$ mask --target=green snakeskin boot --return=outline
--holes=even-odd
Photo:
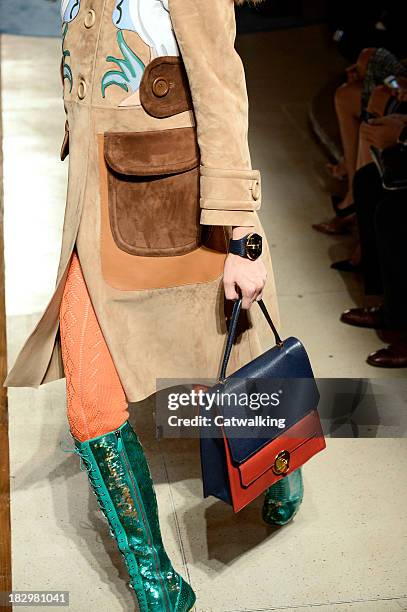
[[[303,485],[302,472],[300,468],[289,474],[275,484],[266,491],[262,513],[262,517],[265,522],[271,525],[284,525],[291,521],[298,511],[303,499]]]
[[[136,434],[127,421],[117,430],[85,442],[75,441],[75,451],[82,459],[100,507],[110,526],[111,535],[116,539],[119,548],[125,559],[130,576],[130,585],[135,591],[141,612],[187,612],[193,608],[196,598],[191,588],[173,568],[164,548],[161,536],[156,498],[152,480],[142,447]]]

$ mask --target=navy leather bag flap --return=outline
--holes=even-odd
[[[282,346],[275,346],[240,369],[208,391],[209,396],[215,394],[215,399],[221,398],[219,402],[213,404],[213,412],[223,416],[223,429],[228,442],[233,461],[238,464],[245,461],[267,444],[281,435],[305,416],[317,408],[320,396],[313,374],[309,359],[304,347],[298,339],[291,337],[283,341]],[[265,405],[258,405],[261,396]]]
[[[233,462],[241,464],[308,414],[317,408],[320,396],[306,350],[300,341],[292,336],[282,342],[262,300],[258,302],[275,336],[276,345],[226,378],[225,375],[235,335],[242,300],[238,299],[234,304],[228,338],[221,369],[220,382],[206,392],[221,399],[213,404],[213,412],[223,416],[223,429],[228,442]],[[274,394],[274,403],[255,408],[241,399],[257,397],[261,394],[265,397]],[[284,429],[279,424],[284,418]]]

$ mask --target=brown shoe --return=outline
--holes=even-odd
[[[344,223],[342,220],[338,221],[336,217],[335,220],[312,224],[312,228],[321,233],[328,235],[344,235],[349,233],[349,223]]]
[[[405,343],[390,344],[387,348],[380,349],[370,354],[366,360],[368,364],[376,367],[391,368],[407,368],[407,342]]]
[[[340,318],[340,321],[346,324],[359,327],[375,329],[380,329],[385,328],[384,314],[382,306],[374,306],[376,307],[364,308],[352,308],[343,312]]]
[[[336,216],[329,221],[322,222],[320,223],[312,224],[313,229],[319,232],[329,235],[341,235],[349,233],[350,227],[354,225],[356,218],[354,212],[351,206],[344,209],[340,209],[340,216]],[[353,211],[351,214],[348,214],[348,208]]]

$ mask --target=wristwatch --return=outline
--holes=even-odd
[[[255,260],[261,255],[262,251],[262,238],[259,234],[255,233],[251,233],[239,239],[231,239],[229,242],[229,253],[235,254],[247,259],[251,260]]]

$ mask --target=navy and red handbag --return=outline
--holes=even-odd
[[[275,336],[276,345],[228,377],[226,371],[235,336],[242,300],[235,302],[230,322],[228,338],[222,362],[220,378],[216,385],[206,390],[206,394],[215,396],[213,408],[204,410],[212,425],[201,430],[200,445],[204,496],[213,496],[233,506],[233,510],[237,512],[282,478],[300,467],[313,456],[324,449],[326,445],[317,409],[319,398],[319,393],[305,348],[297,338],[290,337],[282,342],[262,300],[258,303]],[[265,399],[273,397],[272,404],[253,409],[246,398],[259,398],[262,394]]]

